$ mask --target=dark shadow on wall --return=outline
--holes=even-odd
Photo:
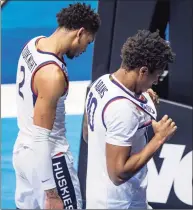
[[[150,25],[149,29],[151,32],[155,32],[158,28],[161,37],[164,39],[166,39],[166,29],[168,22],[169,24],[170,8],[170,1],[168,0],[158,0],[156,4],[155,8]],[[153,85],[153,90],[156,91],[160,98],[168,99],[169,94],[168,90],[169,86],[168,73],[162,80],[158,85],[154,86]],[[168,70],[169,66],[167,66],[165,70]]]

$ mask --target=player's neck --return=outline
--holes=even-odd
[[[58,31],[55,31],[52,35],[46,38],[39,41],[38,44],[38,48],[40,48],[40,50],[54,53],[55,54],[59,57],[61,58],[67,52],[70,47],[69,37],[67,36],[65,37],[61,37],[61,33],[58,33]],[[61,43],[61,38],[62,38],[62,42]],[[65,35],[63,34],[62,34],[63,36]]]
[[[136,92],[135,90],[136,84],[135,79],[136,81],[136,77],[133,71],[127,72],[125,69],[121,68],[117,70],[114,74],[114,75],[118,81],[128,89],[134,93]]]

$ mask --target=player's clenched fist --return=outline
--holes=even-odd
[[[177,126],[176,126],[174,121],[166,115],[164,115],[164,116],[161,120],[157,122],[153,120],[152,122],[152,126],[155,134],[155,136],[157,136],[161,143],[163,143],[169,139],[175,132],[177,130]]]

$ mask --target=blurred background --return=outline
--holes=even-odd
[[[114,72],[120,66],[120,50],[127,37],[133,35],[140,29],[148,29],[152,31],[159,29],[161,37],[169,41],[176,55],[176,62],[166,68],[157,86],[152,88],[161,96],[161,102],[159,110],[159,118],[165,114],[170,115],[174,120],[178,126],[178,132],[171,140],[164,145],[148,163],[149,173],[148,200],[153,208],[166,209],[192,209],[192,98],[192,73],[193,69],[192,62],[192,48],[193,4],[192,0],[150,0],[126,1],[122,0],[96,1],[79,1],[91,4],[92,8],[98,11],[102,20],[102,24],[94,43],[89,46],[86,52],[78,58],[71,60],[65,59],[67,64],[70,82],[70,89],[66,107],[67,115],[66,122],[67,132],[67,136],[74,158],[74,163],[79,175],[83,197],[85,200],[85,188],[87,148],[82,139],[82,135],[81,130],[85,99],[87,86],[101,75]],[[14,209],[15,176],[12,165],[12,153],[13,145],[17,135],[18,130],[16,118],[17,114],[15,104],[15,87],[17,64],[19,55],[25,43],[34,37],[41,35],[48,36],[57,28],[56,15],[62,8],[67,6],[71,3],[75,3],[78,1],[9,1],[1,1],[1,15],[2,19],[1,42],[2,49],[1,60],[1,122],[2,126],[1,141],[1,209]],[[152,134],[151,128],[149,134],[150,138]]]

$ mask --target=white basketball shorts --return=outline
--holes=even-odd
[[[37,175],[37,172],[34,166],[34,153],[29,147],[24,146],[20,150],[13,154],[13,165],[15,170],[16,178],[16,186],[15,199],[16,207],[20,209],[44,209],[45,194],[43,189],[41,188],[41,184],[40,180]],[[81,196],[79,180],[76,172],[73,166],[73,159],[70,152],[64,153],[60,153],[52,159],[54,175],[58,192],[64,204],[64,209],[82,209],[82,200]]]

